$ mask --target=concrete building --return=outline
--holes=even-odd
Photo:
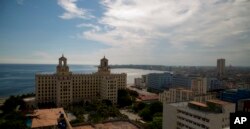
[[[186,102],[172,103],[170,104],[164,103],[163,108],[163,129],[220,129],[224,128],[229,127],[230,118],[230,113],[233,113],[235,110],[235,104],[218,100],[210,100],[205,103],[195,102],[196,101]]]
[[[231,102],[236,104],[236,110],[239,110],[237,109],[238,105],[238,101],[242,99],[249,99],[250,97],[250,89],[231,89],[223,91],[220,95],[220,99],[224,101]]]
[[[228,89],[230,90],[226,90],[221,93],[220,97],[221,97],[220,99],[224,101],[232,102],[233,103],[237,103],[237,101],[241,99],[245,99],[250,98],[250,89]]]
[[[250,112],[250,98],[246,99],[244,99],[238,100],[237,105],[237,110],[235,111],[246,112]]]
[[[225,76],[225,59],[217,59],[217,75],[219,78],[223,78],[221,77]]]
[[[206,93],[208,94],[195,95],[193,96],[192,101],[201,102],[206,102],[208,100],[216,99],[216,93]]]
[[[146,76],[147,77],[146,81],[147,79],[147,84],[146,84],[148,88],[154,89],[157,90],[162,90],[168,88],[172,85],[172,77],[173,77],[171,73],[166,73],[167,72],[163,73],[151,73]]]
[[[111,73],[108,65],[108,61],[105,57],[100,61],[100,65],[96,73],[88,74],[84,74],[74,73],[70,72],[67,64],[67,60],[63,55],[59,60],[59,64],[58,64],[56,73],[37,73],[35,77],[36,82],[36,101],[39,105],[39,103],[54,103],[58,106],[66,106],[72,103],[82,101],[90,101],[96,99],[106,99],[110,100],[114,103],[118,102],[117,101],[117,90],[122,89],[126,87],[127,77],[126,73],[116,74]]]
[[[173,76],[172,87],[180,87],[188,89],[192,88],[191,87],[191,78],[190,77],[178,74]]]
[[[142,78],[135,78],[134,81],[134,85],[137,87],[141,88],[145,88],[145,83],[144,83]]]
[[[215,99],[216,98],[216,94],[212,93],[200,94],[195,94],[195,92],[191,90],[189,90],[182,88],[170,88],[169,90],[165,90],[165,91],[159,94],[159,101],[163,103],[165,102],[168,103],[173,103],[180,102],[191,101],[191,100],[199,102],[204,102],[211,99]]]
[[[185,88],[170,88],[169,90],[165,90],[165,91],[159,94],[159,101],[163,103],[163,102],[170,103],[180,102],[192,100],[193,96],[193,91],[184,89]]]
[[[183,75],[177,74],[179,75],[175,75],[173,76],[172,87],[174,88],[179,87],[192,90],[193,92],[194,90],[194,94],[206,94],[207,90],[207,79],[203,77],[197,76],[193,76]]]
[[[210,91],[214,90],[223,89],[224,88],[223,85],[223,81],[216,78],[210,77],[208,77],[207,80],[207,90]]]
[[[191,78],[191,89],[194,93],[194,95],[206,94],[207,92],[207,82],[206,78],[198,77],[195,77]]]

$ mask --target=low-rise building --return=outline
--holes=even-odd
[[[201,102],[205,102],[207,100],[214,99],[216,98],[216,94],[214,93],[199,94],[195,94],[194,91],[185,89],[183,88],[170,88],[169,90],[165,90],[165,91],[159,94],[159,101],[163,103],[163,102],[170,103],[182,102],[187,101],[192,101],[190,100]]]
[[[216,99],[216,97],[217,93],[208,93],[206,94],[194,95],[192,99],[192,101],[203,102],[204,102],[208,100]]]
[[[135,78],[134,81],[134,85],[137,87],[141,88],[145,88],[145,83],[144,83],[142,78]]]
[[[231,89],[223,91],[220,95],[220,99],[224,101],[226,101],[236,103],[239,101],[237,100],[250,98],[250,89]]]
[[[193,91],[184,89],[185,88],[170,88],[169,90],[165,90],[165,91],[159,94],[159,101],[161,102],[172,103],[179,102],[188,101],[192,99],[193,95]]]
[[[202,103],[193,101],[189,102],[181,102],[168,104],[166,103],[163,104],[163,129],[215,129],[220,129],[224,128],[229,127],[230,118],[230,113],[233,113],[235,110],[235,104],[219,100],[209,100],[205,102],[207,103]]]

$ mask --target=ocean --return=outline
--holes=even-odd
[[[35,89],[35,73],[44,72],[55,72],[56,70],[56,65],[54,64],[4,64],[0,64],[0,97],[7,97],[11,95],[18,95],[28,93],[34,93]],[[112,74],[113,73],[127,73],[127,83],[129,84],[133,84],[134,82],[134,78],[139,77],[142,75],[150,73],[160,73],[164,71],[147,70],[135,69],[118,68],[120,69],[111,69]],[[93,65],[69,65],[69,67],[70,71],[78,73],[92,73],[97,71],[97,67]]]

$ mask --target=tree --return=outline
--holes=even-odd
[[[112,106],[112,102],[110,101],[111,100],[105,99],[101,101],[103,102],[102,103],[106,104],[108,106]]]
[[[3,112],[6,113],[14,111],[18,105],[20,105],[20,109],[25,109],[25,102],[22,100],[24,99],[19,96],[12,96],[10,97],[5,101],[3,106],[2,107]]]
[[[122,89],[123,90],[118,90],[118,100],[117,105],[118,103],[119,107],[123,107],[132,105],[132,102],[131,97],[126,90]]]
[[[139,103],[135,103],[133,107],[133,109],[136,113],[137,112],[141,110],[146,107],[146,104],[143,102],[137,102]]]
[[[162,117],[154,117],[152,122],[150,122],[148,126],[149,126],[150,129],[162,129]]]
[[[160,102],[154,102],[150,104],[149,108],[151,112],[152,115],[158,112],[162,112],[163,110],[163,104]]]
[[[152,120],[152,116],[149,108],[147,107],[144,108],[144,109],[139,112],[139,116],[140,116],[146,121],[151,121]]]

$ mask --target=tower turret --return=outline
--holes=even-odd
[[[98,73],[104,73],[109,74],[110,72],[110,70],[108,64],[108,59],[105,58],[105,55],[100,61],[100,66],[98,68]]]
[[[62,57],[59,58],[59,64],[57,66],[57,74],[68,74],[69,72],[69,67],[67,65],[67,58],[63,57],[65,56],[63,54]]]

